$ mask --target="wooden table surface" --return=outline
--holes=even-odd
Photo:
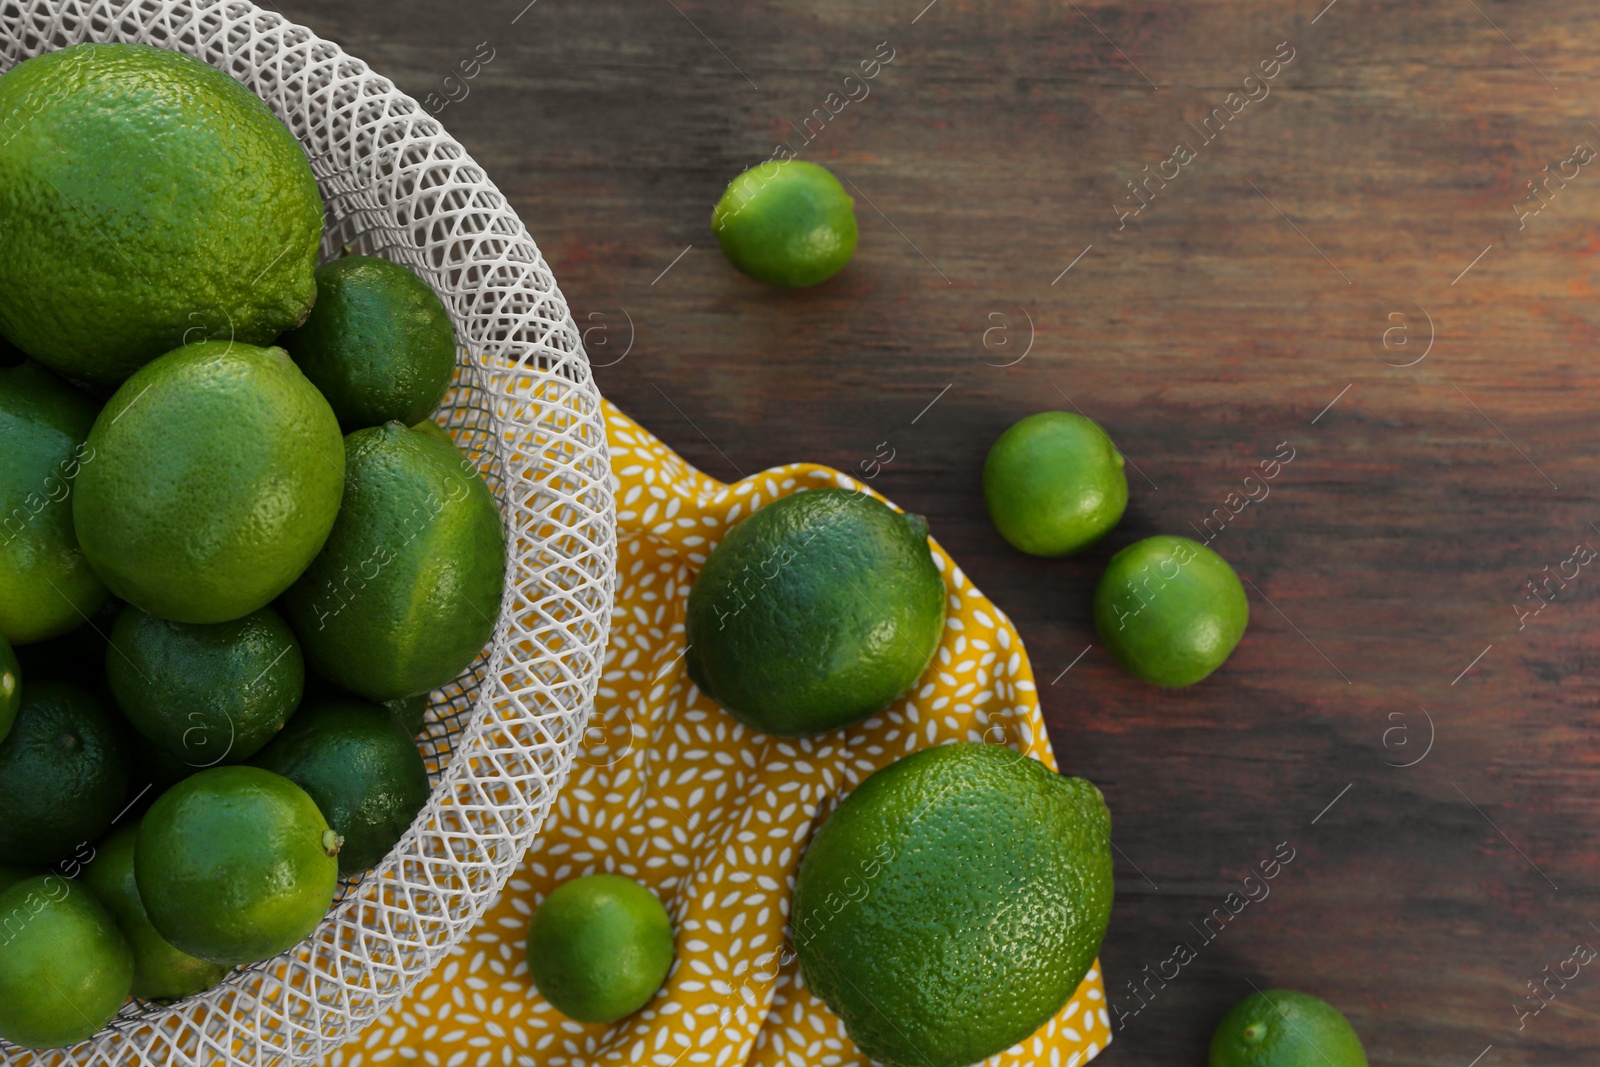
[[[751,0],[499,0],[477,3],[277,0],[283,10],[427,100],[522,213],[581,323],[603,392],[705,471],[725,480],[802,458],[852,471],[893,449],[874,487],[918,513],[1026,638],[1062,768],[1100,783],[1114,812],[1118,896],[1104,955],[1116,1036],[1104,1064],[1200,1065],[1217,1018],[1253,987],[1298,987],[1333,1001],[1355,1024],[1375,1065],[1594,1064],[1600,1043],[1600,968],[1579,965],[1600,942],[1596,725],[1600,718],[1599,504],[1600,380],[1594,261],[1600,245],[1600,108],[1592,105],[1600,11],[1584,0],[1323,1]],[[1253,622],[1225,668],[1189,690],[1159,692],[1115,669],[1092,631],[1089,598],[1108,555],[1143,535],[1202,531],[1247,581]],[[1121,527],[1084,557],[1045,562],[1010,551],[986,520],[978,477],[987,446],[1009,423],[1038,409],[1078,409],[1103,423],[1130,460],[1131,503]],[[723,185],[781,142],[836,171],[857,199],[860,251],[842,275],[813,291],[775,292],[727,265],[707,224]],[[1262,900],[1240,905],[1245,875],[1277,852],[1293,855]],[[1270,482],[1251,472],[1292,453]]]

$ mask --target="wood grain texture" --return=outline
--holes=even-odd
[[[439,115],[522,212],[585,329],[604,392],[705,471],[727,479],[800,458],[858,471],[883,441],[896,451],[874,487],[930,520],[934,532],[1028,640],[1062,767],[1100,783],[1116,817],[1118,899],[1104,956],[1118,1032],[1105,1064],[1199,1065],[1218,1017],[1254,985],[1298,987],[1332,1000],[1357,1025],[1375,1065],[1592,1064],[1600,1048],[1600,974],[1587,967],[1520,1027],[1516,1006],[1583,941],[1600,947],[1598,762],[1600,562],[1585,567],[1533,618],[1523,583],[1600,540],[1600,373],[1594,254],[1600,247],[1600,166],[1583,166],[1532,218],[1529,184],[1600,138],[1593,98],[1600,10],[1579,0],[1371,0],[1072,2],[972,0],[715,4],[700,0],[547,0],[460,4],[280,0],[283,12],[360,55],[420,100],[486,41],[495,57]],[[1089,600],[1103,562],[1120,546],[1155,532],[1189,534],[1285,441],[1296,457],[1211,543],[1251,582],[1252,628],[1228,666],[1191,690],[1157,692],[1114,669],[1091,630]],[[987,446],[1006,425],[1032,411],[1076,407],[1103,423],[1136,466],[1127,518],[1105,543],[1079,558],[1040,562],[1008,550],[986,521],[977,479]],[[707,223],[723,184],[785,140],[847,179],[859,205],[860,252],[842,276],[810,292],[773,292],[724,263]],[[1211,940],[1195,929],[1283,841],[1296,851],[1263,900],[1246,906]],[[802,149],[795,128],[883,41],[895,58]],[[1208,144],[1195,128],[1284,43],[1295,56]],[[1195,156],[1120,230],[1116,204],[1183,141]],[[1182,941],[1196,958],[1137,1000],[1125,983],[1156,972]]]

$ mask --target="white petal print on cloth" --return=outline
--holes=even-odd
[[[618,495],[619,584],[605,668],[583,751],[521,870],[455,953],[396,1009],[328,1061],[334,1067],[358,1067],[400,1059],[441,1067],[636,1065],[651,1067],[869,1067],[833,1014],[804,988],[784,934],[792,880],[810,832],[845,793],[881,766],[921,747],[958,740],[1008,744],[1054,768],[1026,654],[1010,621],[979,592],[936,544],[932,548],[949,596],[948,627],[933,664],[912,692],[865,723],[812,738],[782,739],[749,731],[692,687],[683,668],[685,597],[698,567],[729,526],[764,504],[801,489],[861,484],[829,468],[804,463],[775,468],[728,487],[695,470],[609,403],[605,412]],[[677,961],[663,990],[639,1013],[610,1026],[568,1021],[540,998],[527,977],[523,941],[528,918],[550,889],[570,878],[600,870],[634,877],[665,901],[677,931]],[[988,1067],[1081,1067],[1109,1043],[1110,1034],[1098,964],[1063,1010],[1032,1037],[987,1061]]]

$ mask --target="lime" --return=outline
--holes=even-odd
[[[234,965],[267,959],[307,938],[327,912],[337,886],[339,840],[307,793],[288,780],[262,768],[235,764],[202,771],[176,784],[158,799],[141,822],[135,853],[135,871],[138,891],[155,929],[178,950],[214,963]]]
[[[326,699],[307,703],[253,763],[284,776],[306,791],[344,842],[338,857],[340,873],[348,876],[374,867],[387,855],[428,800],[430,785],[426,768],[411,734],[384,707],[354,699]]]
[[[1249,616],[1248,602],[1239,579],[1227,562],[1209,548],[1188,538],[1156,535],[1126,547],[1111,558],[1095,592],[1094,609],[1095,626],[1113,657],[1135,676],[1161,686],[1184,686],[1200,681],[1223,664],[1244,634]]]
[[[95,857],[85,870],[83,881],[114,919],[133,952],[135,964],[131,992],[134,997],[156,1001],[175,1000],[198,993],[219,983],[228,972],[228,967],[187,956],[170,945],[151,924],[138,891],[135,876],[135,858],[138,823],[128,823],[115,831],[98,844]]]
[[[106,677],[119,707],[140,733],[187,766],[202,767],[245,761],[271,740],[300,704],[305,670],[301,651],[286,621],[269,607],[232,621],[207,624],[178,623],[160,619],[130,605],[122,612],[111,631],[105,659]]]
[[[182,622],[203,623],[233,620],[261,608],[286,589],[318,552],[334,522],[343,489],[344,457],[337,421],[323,398],[281,350],[209,341],[173,351],[140,369],[106,404],[88,438],[95,460],[83,465],[72,507],[78,538],[95,569],[116,594],[152,614]]]
[[[568,880],[550,893],[534,913],[527,932],[526,949],[529,973],[539,993],[560,1012],[579,1022],[610,1023],[629,1015],[646,1005],[666,979],[674,958],[674,935],[669,915],[657,895],[633,880],[615,874],[593,874]]]
[[[1038,762],[1002,746],[956,743],[922,750],[879,769],[848,795],[813,837],[798,871],[789,923],[806,985],[839,1016],[853,1042],[870,1058],[895,1067],[965,1067],[1027,1038],[1064,1006],[1089,970],[1107,927],[1113,896],[1109,815],[1099,790],[1086,780],[1059,776]]]
[[[416,431],[433,437],[453,446],[454,442],[447,431],[431,418],[425,418],[414,424],[411,428]]]
[[[1367,1067],[1368,1061],[1358,1036],[1345,1017],[1335,1008],[1314,996],[1290,990],[1256,991],[1234,1006],[1221,1021],[1210,1043],[1208,1067]]]
[[[190,56],[141,44],[80,44],[21,62],[0,80],[0,114],[27,117],[9,124],[0,146],[0,289],[0,331],[35,358],[74,378],[113,386],[149,360],[189,342],[211,338],[261,345],[304,319],[316,296],[313,272],[323,224],[323,206],[308,161],[296,138],[255,95],[227,75]]]
[[[4,636],[0,634],[0,742],[4,741],[14,722],[21,701],[20,684],[20,668],[14,652]]]
[[[789,288],[816,285],[837,273],[850,261],[857,244],[857,228],[852,199],[828,169],[800,160],[767,161],[740,173],[728,186],[713,211],[712,227],[726,256],[739,270],[760,281]]]
[[[63,1047],[85,1040],[110,1021],[127,999],[134,971],[133,953],[109,914],[88,890],[55,874],[19,881],[0,893],[0,912],[6,932],[5,952],[0,952],[0,1038],[24,1047],[38,1049]]]
[[[78,473],[94,458],[85,444],[98,407],[84,394],[36,364],[0,369],[0,454],[6,458],[0,466],[0,596],[0,634],[19,645],[59,635],[79,626],[106,598],[106,589],[83,554],[73,529],[71,496]]]
[[[1075,413],[1048,411],[1026,417],[1005,430],[989,451],[983,471],[983,490],[988,512],[999,533],[1015,548],[1035,556],[1063,556],[1092,544],[1114,527],[1124,512],[1128,495],[1123,458],[1104,431],[1090,419]]]
[[[23,688],[22,701],[13,728],[0,746],[0,862],[47,865],[74,852],[80,844],[94,841],[110,826],[123,804],[129,773],[116,721],[97,698],[73,683],[32,679]]]
[[[432,701],[430,692],[423,692],[415,695],[383,701],[382,705],[402,728],[408,737],[414,737],[421,732],[425,724],[425,718]]]
[[[428,691],[451,681],[477,657],[492,636],[500,606],[507,557],[500,514],[486,483],[455,448],[397,422],[353,432],[345,440],[347,478],[343,503],[325,547],[283,599],[283,609],[300,638],[309,664],[331,682],[370,700],[381,701]]]
[[[456,360],[455,331],[446,308],[428,284],[406,267],[374,256],[348,256],[325,263],[316,270],[318,297],[312,313],[303,325],[278,340],[329,402],[346,432],[397,420],[410,425],[426,418],[438,405],[452,381]]]
[[[790,736],[818,733],[855,722],[885,708],[918,679],[938,647],[944,627],[945,589],[929,548],[925,520],[897,512],[866,494],[831,488],[795,494],[766,505],[735,525],[709,554],[688,596],[686,668],[697,687],[743,723],[765,732]]]

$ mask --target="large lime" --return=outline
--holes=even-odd
[[[1249,605],[1239,579],[1228,563],[1208,547],[1188,538],[1157,535],[1122,549],[1110,560],[1094,594],[1094,616],[1097,630],[1111,655],[1135,676],[1154,684],[1171,687],[1190,685],[1208,676],[1228,658],[1247,628]]]
[[[1098,424],[1080,414],[1048,410],[1025,418],[1008,428],[990,448],[983,471],[983,491],[990,518],[1003,537],[1018,550],[1039,556],[1060,556],[1075,552],[1099,540],[1122,516],[1129,496],[1123,458]]]
[[[7,937],[0,955],[0,1037],[23,1047],[39,1049],[63,1047],[85,1040],[110,1021],[128,997],[134,971],[133,953],[112,919],[90,891],[56,874],[19,881],[0,893],[0,919]]]
[[[8,641],[0,633],[0,742],[4,741],[12,726],[21,702],[21,679],[18,661]]]
[[[883,709],[916,681],[937,649],[944,627],[945,590],[927,541],[927,524],[919,517],[898,513],[871,496],[838,488],[797,493],[767,505],[735,525],[709,554],[687,598],[686,666],[697,687],[738,719],[756,729],[785,736],[817,733],[854,722]]]
[[[96,459],[82,466],[74,499],[74,521],[78,538],[95,569],[116,594],[152,614],[182,622],[207,623],[236,619],[266,605],[296,579],[326,541],[343,493],[344,455],[337,420],[322,397],[282,350],[210,341],[173,351],[140,369],[106,404],[88,438]]]
[[[1318,998],[1296,991],[1276,989],[1254,992],[1232,1008],[1217,1027],[1209,1048],[1209,1067],[1367,1067],[1368,1060],[1356,1032],[1341,1012]]]
[[[837,273],[849,262],[856,248],[858,234],[852,199],[833,175],[818,164],[798,160],[768,161],[740,173],[728,186],[713,211],[712,227],[727,258],[739,269],[757,280],[780,286],[797,287],[816,285]]]
[[[0,331],[37,359],[75,378],[113,386],[146,362],[185,343],[210,337],[260,345],[303,320],[316,296],[313,272],[323,224],[323,208],[308,161],[295,137],[257,96],[225,74],[188,55],[141,45],[96,43],[73,46],[22,62],[0,79],[0,115],[10,116],[0,146],[0,321]]]
[[[337,886],[339,839],[309,796],[291,781],[261,768],[236,764],[204,770],[174,785],[145,813],[134,854],[138,892],[157,931],[179,951],[216,963],[234,965],[267,959],[307,938],[327,912]]]
[[[370,700],[382,701],[430,690],[454,679],[483,649],[494,632],[504,581],[506,550],[500,514],[488,488],[471,464],[452,446],[395,422],[351,433],[345,440],[347,478],[343,505],[324,549],[284,597],[283,608],[300,639],[310,666],[333,683]]]
[[[1024,1040],[1061,1009],[1089,970],[1107,927],[1113,895],[1108,813],[1099,790],[1086,780],[1062,777],[1007,747],[962,743],[924,749],[875,772],[844,800],[812,838],[797,875],[790,924],[805,983],[840,1017],[854,1043],[872,1059],[898,1067],[965,1067]]]
[[[123,806],[129,772],[116,721],[97,698],[73,683],[32,679],[23,687],[23,699],[12,730],[0,745],[0,862],[48,865],[100,837]]]
[[[628,878],[612,874],[594,874],[571,879],[553,890],[538,907],[530,921],[525,942],[529,973],[539,993],[560,1012],[579,1022],[610,1023],[631,1014],[647,1004],[666,978],[674,957],[674,935],[669,915],[659,899],[650,890]]]
[[[85,558],[73,529],[71,496],[79,471],[94,458],[85,444],[98,408],[86,395],[35,364],[0,369],[0,503],[0,633],[18,645],[66,633],[95,612],[106,598],[106,589]]]
[[[356,699],[324,699],[306,703],[284,729],[254,760],[255,764],[287,777],[306,791],[344,842],[338,858],[341,874],[354,874],[375,866],[389,853],[429,798],[430,786],[425,765],[412,736],[387,708]]]
[[[288,623],[272,608],[263,608],[234,621],[206,624],[177,623],[161,619],[130,605],[122,612],[112,630],[105,660],[106,676],[117,703],[140,733],[191,768],[242,762],[260,750],[278,732],[300,704],[304,681],[303,656]]]
[[[436,408],[452,381],[456,358],[455,333],[448,312],[430,286],[405,266],[375,257],[348,256],[325,263],[316,270],[318,297],[312,314],[301,327],[283,336],[279,342],[328,400],[346,432],[397,420],[409,425],[425,419]]]
[[[85,870],[83,880],[114,919],[133,952],[135,964],[131,994],[142,999],[160,1001],[180,999],[216,985],[228,972],[227,966],[194,958],[175,949],[152,925],[138,891],[134,872],[138,822],[130,822],[110,834],[97,845],[95,857]]]

